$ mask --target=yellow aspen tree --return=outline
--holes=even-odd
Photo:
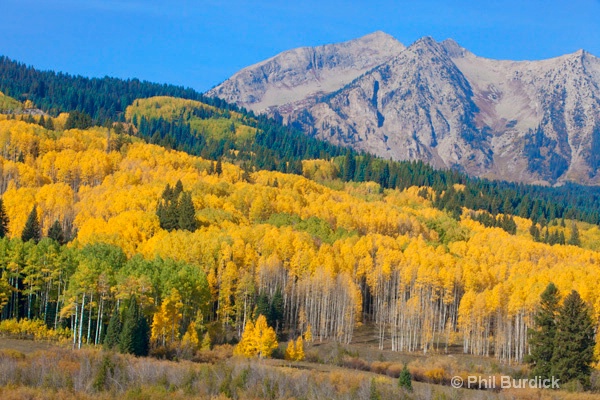
[[[289,361],[293,361],[296,359],[296,355],[295,342],[292,340],[290,340],[287,347],[284,355],[284,359]]]
[[[183,308],[183,304],[181,300],[181,296],[176,288],[172,288],[169,296],[164,299],[159,310],[154,314],[152,328],[151,338],[154,340],[161,340],[163,345],[176,341],[179,337],[179,324],[181,323],[182,317],[181,309]]]
[[[304,341],[308,342],[312,342],[313,338],[312,332],[312,328],[310,324],[308,324],[307,327],[306,331],[304,333]]]
[[[296,341],[295,348],[294,360],[299,361],[303,361],[305,357],[304,349],[304,345],[303,341],[302,336],[299,336]]]
[[[189,347],[194,349],[198,348],[200,343],[198,335],[196,328],[196,324],[193,320],[188,326],[187,330],[182,339],[182,345],[185,347]]]
[[[278,345],[276,334],[273,328],[268,326],[265,316],[261,315],[257,320],[255,326],[255,335],[257,339],[258,343],[258,351],[257,355],[261,358],[266,358],[270,357],[274,350],[277,349]]]
[[[234,350],[234,355],[240,355],[246,357],[252,357],[256,355],[258,351],[258,345],[257,338],[255,335],[255,330],[253,322],[249,319],[246,325],[240,341],[236,346]]]
[[[201,350],[204,351],[209,351],[211,348],[211,341],[210,336],[208,332],[206,332],[203,338],[201,345]]]
[[[151,330],[151,341],[156,343],[160,342],[164,347],[166,339],[166,333],[168,329],[168,322],[161,307],[158,311],[154,313],[152,325]]]

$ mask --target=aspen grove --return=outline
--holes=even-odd
[[[331,176],[339,164],[334,160],[303,160],[304,176],[244,168],[225,161],[216,168],[216,162],[144,142],[141,138],[108,128],[64,129],[66,116],[53,118],[53,129],[0,115],[0,193],[8,222],[6,236],[0,240],[0,302],[2,319],[40,319],[51,329],[66,328],[74,346],[101,344],[114,311],[123,309],[132,295],[152,327],[154,346],[181,341],[191,324],[198,329],[215,324],[240,338],[249,321],[256,320],[259,296],[272,303],[277,295],[282,297],[282,315],[271,319],[272,329],[299,338],[310,326],[311,340],[350,343],[357,324],[372,324],[381,349],[428,352],[460,351],[494,357],[507,362],[521,362],[529,350],[527,333],[545,287],[552,280],[562,295],[576,289],[593,311],[596,323],[600,312],[600,254],[597,250],[600,233],[597,225],[574,221],[564,224],[549,220],[546,229],[569,237],[575,225],[581,246],[537,243],[530,233],[533,221],[516,216],[514,235],[498,227],[487,227],[472,217],[482,212],[463,209],[458,219],[434,207],[435,193],[431,188],[384,189],[376,182],[344,182]],[[179,181],[194,207],[194,230],[162,228],[156,212],[166,186],[175,187]],[[23,242],[21,237],[27,218],[35,206],[43,240]],[[70,240],[65,246],[46,236],[56,220]],[[454,184],[452,192],[464,189]]]

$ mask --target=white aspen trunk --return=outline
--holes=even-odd
[[[86,294],[85,292],[83,293],[82,302],[80,316],[79,329],[78,340],[78,344],[77,346],[79,350],[81,348],[82,340],[82,331],[84,316],[85,304]]]

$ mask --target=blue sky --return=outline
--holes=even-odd
[[[305,0],[301,1],[175,0],[2,0],[0,6],[0,53],[39,68],[91,76],[136,77],[153,81],[189,86],[201,91],[208,89],[242,68],[291,48],[344,41],[378,30],[385,31],[407,45],[424,36],[431,36],[440,41],[450,37],[479,56],[503,59],[542,59],[573,52],[582,48],[600,57],[600,0],[451,1],[432,0],[394,1],[351,1]]]

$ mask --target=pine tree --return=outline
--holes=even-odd
[[[220,158],[217,161],[214,169],[215,173],[219,176],[221,176],[222,172],[223,172],[222,167],[222,162]]]
[[[55,221],[52,225],[48,231],[48,238],[55,240],[58,244],[64,245],[66,242],[64,233],[61,225],[59,221],[55,219]]]
[[[44,127],[48,130],[53,130],[55,129],[53,121],[51,117],[48,117],[46,120]]]
[[[580,246],[581,244],[580,236],[578,228],[576,223],[574,222],[573,221],[571,228],[571,235],[569,239],[568,244],[576,246]]]
[[[31,240],[37,243],[41,238],[41,233],[40,224],[38,219],[37,210],[36,206],[34,206],[28,217],[21,237],[23,242],[27,242]]]
[[[123,325],[119,341],[119,349],[121,353],[126,353],[133,354],[137,356],[147,356],[149,349],[150,328],[146,319],[142,314],[135,297],[130,298],[130,299],[126,312],[125,310]]]
[[[355,157],[352,153],[348,151],[345,158],[344,172],[344,176],[343,176],[345,181],[352,181],[354,178],[355,173],[356,169],[356,161]]]
[[[103,341],[104,348],[110,350],[119,348],[120,336],[122,329],[121,316],[118,307],[116,307],[112,314],[107,329],[106,334]]]
[[[187,230],[193,232],[197,229],[198,225],[197,221],[195,217],[195,209],[192,200],[190,192],[184,192],[181,196],[178,208],[178,228],[183,230]]]
[[[2,198],[0,198],[0,238],[7,236],[8,232],[9,219],[4,206]]]
[[[172,193],[172,200],[177,200],[179,197],[182,192],[183,194],[183,185],[181,181],[182,180],[179,180],[177,181]]]
[[[412,376],[409,371],[406,364],[405,364],[402,370],[398,379],[398,383],[399,387],[403,388],[409,391],[413,391],[412,384]]]
[[[594,326],[590,310],[577,291],[573,290],[565,299],[558,312],[556,324],[556,331],[552,361],[552,374],[560,379],[561,383],[577,380],[587,388],[590,384],[591,366],[595,361],[594,350],[595,346],[594,333]]]
[[[556,331],[556,317],[558,308],[559,300],[558,290],[554,284],[550,283],[541,295],[541,301],[539,310],[534,319],[535,329],[530,330],[529,335],[530,354],[525,360],[532,365],[532,374],[535,376],[540,376],[545,379],[550,377],[552,364],[551,363],[554,351]]]

